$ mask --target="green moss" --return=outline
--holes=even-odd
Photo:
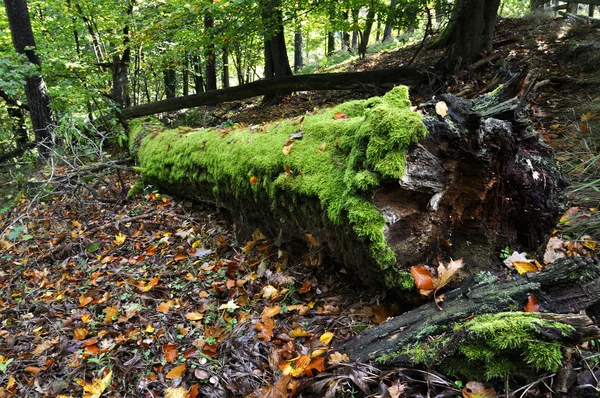
[[[137,180],[134,184],[129,190],[127,196],[127,198],[132,198],[143,191],[144,189],[144,184],[142,180]]]
[[[562,359],[561,346],[559,342],[549,340],[541,330],[550,330],[566,338],[576,331],[570,326],[558,322],[542,319],[537,313],[507,312],[505,313],[480,315],[465,323],[458,323],[444,330],[437,330],[427,336],[427,341],[407,345],[397,352],[380,357],[377,361],[386,362],[400,356],[408,356],[415,364],[427,366],[435,364],[449,374],[457,374],[472,378],[482,378],[488,380],[495,378],[504,378],[516,372],[521,375],[544,371],[554,372],[558,370]]]
[[[351,101],[315,115],[306,116],[300,125],[286,120],[255,128],[209,129],[181,129],[163,130],[145,121],[133,123],[130,133],[130,149],[135,153],[147,179],[172,184],[209,183],[217,197],[221,194],[234,195],[241,199],[271,197],[271,206],[284,206],[299,195],[318,198],[330,221],[336,224],[348,220],[358,238],[367,244],[374,262],[380,268],[385,270],[395,263],[395,255],[384,240],[385,219],[372,202],[372,189],[380,184],[380,179],[399,178],[404,174],[407,148],[428,133],[419,115],[411,110],[407,87],[397,87],[384,96],[358,101]],[[412,278],[395,270],[384,278],[394,286],[413,288]],[[296,139],[287,155],[282,150],[292,134],[302,133],[302,139]],[[335,113],[345,113],[349,118],[334,118]]]

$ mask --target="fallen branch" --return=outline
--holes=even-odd
[[[411,85],[425,80],[427,75],[417,69],[409,67],[396,68],[363,72],[358,72],[319,74],[300,75],[262,80],[230,88],[163,100],[151,103],[125,108],[120,112],[124,119],[130,119],[149,115],[205,105],[211,105],[260,96],[301,91],[330,90],[363,90],[368,87],[383,87],[390,88],[396,84]]]

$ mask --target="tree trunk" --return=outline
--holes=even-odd
[[[459,0],[456,1],[451,22],[446,29],[440,40],[441,45],[449,44],[448,59],[451,63],[466,64],[478,57],[483,53],[492,51],[492,40],[494,28],[497,20],[497,16],[500,0]]]
[[[595,7],[594,5],[589,5],[588,16],[593,18],[594,17]]]
[[[128,78],[130,63],[131,53],[129,33],[129,26],[125,25],[122,32],[122,37],[124,49],[121,58],[117,55],[113,56],[112,67],[113,88],[112,86],[111,96],[113,100],[121,109],[130,106],[129,83]],[[135,1],[130,1],[126,13],[127,17],[131,17]]]
[[[265,35],[264,47],[265,69],[265,79],[271,79],[277,77],[281,77],[292,76],[292,70],[290,66],[286,48],[283,21],[283,15],[281,7],[281,0],[262,0],[261,5],[261,16],[264,24],[267,28]],[[263,98],[263,103],[267,103],[276,102],[280,97],[280,95],[286,95],[286,92],[281,91],[279,95],[268,95]]]
[[[189,56],[186,54],[184,57],[184,62],[182,76],[182,86],[183,96],[185,96],[189,95]]]
[[[360,42],[358,51],[361,58],[365,57],[369,42],[371,32],[372,28],[375,18],[375,5],[372,0],[371,5],[368,11],[364,30],[360,36]]]
[[[234,101],[263,95],[268,96],[297,91],[316,90],[342,90],[371,91],[378,88],[389,89],[398,84],[404,84],[411,85],[426,82],[426,75],[417,69],[408,67],[401,67],[373,71],[359,72],[298,75],[261,80],[227,89],[218,90],[213,92],[208,92],[149,103],[127,108],[122,111],[123,117],[128,119],[204,105],[212,105],[229,101]],[[199,85],[197,89],[203,87]]]
[[[176,98],[176,86],[177,88],[176,79],[176,69],[172,65],[163,70],[164,80],[165,92],[166,98]]]
[[[567,12],[572,14],[577,15],[579,6],[579,3],[568,3],[567,10]]]
[[[381,15],[378,15],[377,19],[376,32],[376,37],[375,41],[378,42],[380,41],[381,35]]]
[[[388,16],[386,22],[386,24],[384,30],[383,40],[384,42],[391,41],[393,40],[392,33],[393,25],[396,9],[397,0],[391,0],[391,1],[388,12]]]
[[[205,92],[204,86],[204,82],[202,72],[202,65],[199,56],[193,56],[192,59],[194,74],[194,85],[195,93],[198,94]]]
[[[328,32],[327,46],[327,50],[326,52],[328,57],[332,56],[335,52],[335,32],[329,31],[331,32]]]
[[[347,8],[342,14],[342,20],[344,24],[344,28],[342,32],[342,45],[341,43],[342,50],[346,50],[346,51],[350,50],[350,34],[347,29],[348,20],[349,16],[349,11]]]
[[[214,35],[214,18],[210,12],[205,15],[204,19],[204,23],[205,31],[209,39],[209,43],[206,47],[205,55],[206,59],[206,83],[206,91],[212,91],[217,89],[216,61],[213,41]],[[213,4],[215,0],[210,0],[210,3]]]
[[[353,51],[357,51],[358,49],[358,45],[359,33],[356,27],[358,26],[359,13],[360,9],[353,9],[352,12],[352,21],[354,28],[352,34],[352,38],[351,47]]]
[[[290,138],[290,122],[284,122],[261,136],[250,130],[230,131],[226,141],[203,131],[183,134],[179,131],[156,134],[156,126],[150,126],[136,131],[153,131],[151,138],[141,142],[145,149],[139,161],[150,184],[166,191],[217,204],[231,212],[242,239],[257,228],[281,240],[307,240],[307,233],[324,246],[315,245],[311,264],[320,264],[323,253],[343,264],[365,285],[386,287],[412,301],[413,281],[407,270],[414,264],[432,264],[439,258],[463,258],[469,273],[489,269],[498,262],[498,252],[509,244],[515,250],[533,252],[545,243],[559,216],[566,199],[564,192],[566,182],[558,169],[552,153],[532,127],[523,104],[517,99],[501,102],[500,95],[473,102],[448,95],[440,96],[449,109],[446,118],[437,116],[434,102],[421,107],[426,116],[423,127],[419,114],[410,111],[406,87],[397,87],[380,99],[340,105],[324,114],[306,116],[297,130],[301,135],[288,150],[289,155],[282,155],[282,150]],[[349,117],[337,123],[334,117],[337,111]],[[429,134],[411,146],[427,129]],[[184,160],[188,156],[194,156],[194,161]]]
[[[294,73],[298,73],[298,71],[302,69],[304,65],[302,51],[303,47],[302,26],[298,21],[294,36]]]
[[[12,39],[15,50],[18,53],[26,55],[28,62],[40,68],[40,74],[36,76],[31,76],[26,78],[26,82],[25,91],[30,111],[30,116],[35,136],[35,141],[38,146],[38,150],[40,158],[46,158],[49,154],[52,143],[52,136],[54,125],[53,115],[49,105],[49,100],[45,83],[41,74],[41,62],[35,50],[36,46],[29,15],[27,4],[25,0],[4,0],[6,12],[11,32]]]
[[[362,362],[376,361],[381,365],[394,367],[422,365],[431,366],[448,364],[448,360],[467,359],[461,354],[460,347],[477,340],[476,336],[468,336],[470,319],[477,315],[505,313],[495,318],[509,317],[527,319],[556,321],[573,326],[576,332],[563,336],[542,326],[534,341],[550,343],[557,340],[571,345],[598,338],[600,330],[595,324],[593,309],[600,301],[600,266],[592,260],[579,257],[570,257],[558,260],[538,273],[529,273],[509,279],[482,275],[467,279],[460,287],[445,293],[441,308],[432,301],[372,328],[335,348],[336,351],[347,353],[351,359]],[[497,362],[501,356],[516,362],[526,354],[523,350],[514,351],[515,347],[508,345],[501,349],[497,348],[491,353]],[[524,308],[531,294],[536,298],[543,313],[506,313]],[[431,349],[425,358],[414,358],[406,348],[415,347],[426,343]],[[449,338],[442,343],[441,336],[444,332]],[[588,316],[579,313],[589,309]],[[486,363],[477,364],[485,368]],[[468,377],[478,377],[471,373]]]
[[[228,49],[225,45],[222,50],[223,69],[222,72],[222,85],[224,89],[229,88],[230,86],[229,79],[230,81],[229,70],[229,51]]]

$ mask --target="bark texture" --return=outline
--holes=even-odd
[[[413,289],[412,278],[407,274],[408,267],[421,263],[431,263],[437,258],[463,258],[470,274],[488,268],[497,261],[499,250],[507,245],[531,253],[545,242],[562,210],[565,181],[557,167],[551,150],[533,129],[522,103],[517,99],[502,101],[500,94],[472,101],[446,95],[447,114],[443,117],[436,114],[434,102],[421,106],[428,135],[407,149],[405,171],[401,178],[379,178],[375,188],[366,188],[376,213],[341,213],[340,222],[332,222],[319,195],[299,194],[291,188],[311,179],[304,175],[288,188],[278,189],[276,198],[270,197],[271,188],[253,190],[253,200],[236,190],[233,183],[225,182],[221,190],[213,190],[220,164],[202,160],[202,152],[198,153],[201,166],[181,169],[179,154],[170,160],[160,153],[176,147],[173,139],[185,140],[186,136],[178,135],[152,144],[152,163],[145,163],[155,169],[148,177],[153,185],[177,194],[212,203],[229,210],[238,226],[241,240],[258,228],[281,241],[306,240],[309,233],[326,247],[317,250],[350,268],[361,282],[404,291]],[[378,134],[403,130],[398,120],[405,120],[409,127],[416,120],[392,119],[398,99],[384,98],[342,105],[349,112],[363,106],[366,119],[350,118],[360,125],[360,131],[372,130],[368,145],[378,145]],[[261,166],[282,155],[277,143],[250,152],[257,163],[242,173],[257,173],[258,167],[265,167],[269,176],[262,181],[287,181],[283,165]],[[397,157],[390,158],[359,178],[371,178],[369,173],[387,174],[387,167],[394,167]],[[247,189],[250,175],[235,177],[241,189]],[[313,131],[320,132],[330,124],[329,118],[316,123]],[[361,154],[367,144],[359,139],[354,148]],[[215,152],[227,162],[232,161],[223,148]],[[338,167],[348,167],[360,157],[341,161]],[[211,151],[223,143],[215,138],[211,138]],[[238,138],[241,150],[253,140]],[[361,228],[382,217],[371,230]],[[377,245],[382,229],[385,248]],[[181,140],[181,151],[190,151],[187,143]],[[367,180],[351,180],[364,187]],[[383,255],[389,248],[393,254],[391,259]],[[377,159],[388,159],[382,152]],[[248,154],[241,157],[246,163]],[[387,148],[385,141],[380,147]]]
[[[41,75],[27,77],[25,90],[36,142],[40,156],[44,158],[48,156],[51,144],[54,122],[52,112],[49,105],[49,98],[47,95],[47,89],[43,77]],[[25,0],[4,0],[4,3],[12,37],[13,44],[17,53],[24,54],[30,63],[35,65],[41,69],[41,62],[35,50],[36,45],[31,25],[27,4]]]

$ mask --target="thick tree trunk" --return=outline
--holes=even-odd
[[[579,3],[568,3],[567,12],[572,14],[577,15],[579,6]]]
[[[400,366],[415,365],[415,357],[408,355],[406,348],[426,343],[433,349],[424,365],[433,365],[453,357],[460,356],[460,346],[466,338],[461,329],[476,315],[494,314],[523,309],[528,302],[528,296],[532,295],[536,298],[543,313],[539,314],[530,313],[526,316],[565,323],[574,327],[577,332],[567,336],[542,328],[538,338],[543,342],[545,338],[571,344],[598,338],[600,330],[594,323],[595,319],[594,306],[600,302],[600,266],[589,259],[571,257],[558,260],[540,272],[504,279],[489,275],[479,275],[468,279],[456,289],[445,293],[443,302],[440,307],[432,301],[372,328],[334,348],[349,355],[351,359],[362,362],[376,361],[387,366]],[[439,338],[444,333],[452,337],[442,346],[436,346]],[[579,313],[587,309],[589,317]],[[524,355],[521,350],[516,356]],[[423,366],[423,360],[417,360]]]
[[[359,40],[359,33],[357,29],[355,28],[352,33],[352,38],[351,47],[353,51],[357,51],[358,50]],[[359,12],[361,11],[358,9],[353,9],[351,13],[352,18],[352,22],[354,26],[358,26]]]
[[[328,31],[327,48],[327,56],[332,56],[335,52],[335,32],[330,31],[329,33]]]
[[[122,111],[123,117],[130,119],[149,115],[205,105],[212,105],[224,102],[233,101],[264,95],[280,95],[296,91],[329,90],[355,90],[359,91],[372,90],[378,88],[390,88],[397,84],[411,85],[425,82],[426,75],[417,69],[408,67],[402,67],[374,71],[325,74],[315,74],[280,77],[257,81],[226,89],[217,90],[212,92],[197,92],[202,89],[201,74],[196,74],[196,90],[197,94],[149,103],[127,108]]]
[[[49,105],[50,102],[47,93],[46,85],[40,71],[39,75],[27,77],[26,82],[25,91],[30,111],[30,115],[35,135],[35,141],[38,146],[38,151],[41,158],[46,158],[49,154],[49,149],[52,144],[52,135],[54,127],[54,122],[52,112]],[[26,0],[4,0],[6,12],[11,32],[13,44],[16,52],[25,55],[30,63],[41,69],[41,62],[35,50],[36,46],[31,24]]]
[[[386,24],[384,30],[383,41],[385,42],[393,40],[392,33],[394,18],[396,10],[396,8],[397,0],[391,0],[388,12],[388,16],[386,22]]]
[[[451,22],[440,39],[439,45],[450,45],[448,52],[448,58],[451,63],[467,63],[478,57],[483,53],[492,51],[492,41],[494,28],[497,20],[497,16],[500,0],[460,0],[456,1]]]
[[[444,117],[437,115],[434,102],[421,106],[428,135],[411,145],[425,130],[416,113],[408,111],[409,102],[400,87],[380,98],[342,105],[324,114],[306,117],[298,128],[300,140],[288,148],[295,155],[285,156],[290,127],[288,122],[264,135],[242,131],[228,135],[228,142],[241,143],[228,146],[214,133],[207,131],[184,133],[174,130],[163,137],[152,126],[147,129],[157,141],[149,153],[143,145],[138,157],[150,183],[167,191],[218,204],[231,212],[243,236],[257,229],[283,240],[306,240],[309,233],[328,250],[316,249],[315,257],[325,253],[352,270],[357,279],[369,285],[380,285],[403,294],[415,288],[407,269],[416,264],[432,264],[439,258],[464,258],[466,272],[474,273],[497,263],[499,251],[508,245],[516,250],[533,252],[543,245],[562,211],[565,183],[550,149],[533,129],[523,105],[518,99],[500,102],[499,95],[473,102],[448,95],[442,96],[449,111]],[[186,161],[179,156],[195,156],[190,144],[198,146],[197,164]],[[242,168],[239,173],[221,177],[233,164]],[[335,112],[345,113],[349,117],[336,124]],[[327,167],[326,176],[309,174],[320,171],[320,167]],[[270,137],[280,137],[261,146]],[[325,156],[317,161],[313,156]]]
[[[265,78],[269,79],[275,77],[291,76],[292,72],[287,55],[283,23],[283,14],[281,8],[281,0],[264,0],[262,7],[262,18],[269,30],[265,34],[264,52],[265,56]]]

